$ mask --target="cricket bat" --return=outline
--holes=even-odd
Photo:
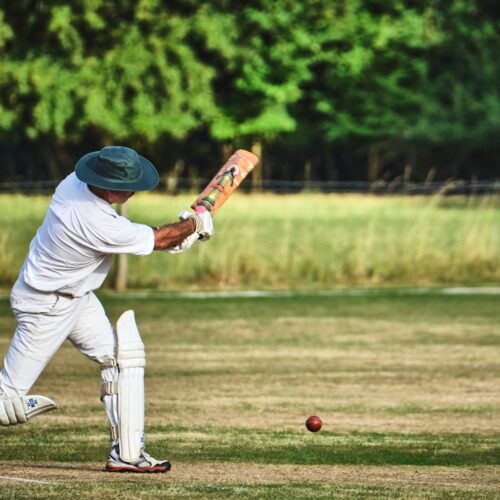
[[[209,211],[213,217],[220,208],[258,163],[259,159],[256,155],[248,151],[239,148],[226,162],[219,170],[213,178],[195,200],[191,207],[196,212]]]

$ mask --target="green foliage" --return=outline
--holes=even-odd
[[[311,60],[311,41],[313,37],[308,26],[301,21],[308,7],[306,3],[285,0],[274,2],[251,2],[244,9],[239,19],[240,33],[242,40],[241,69],[235,80],[235,86],[241,100],[238,111],[239,134],[247,136],[261,136],[271,138],[278,133],[294,130],[297,125],[295,120],[290,114],[288,107],[300,98],[302,85],[313,77],[308,67]]]
[[[404,138],[411,133],[412,124],[419,112],[419,105],[425,97],[426,89],[420,84],[427,68],[425,53],[426,48],[436,43],[436,36],[429,37],[426,30],[428,13],[426,9],[417,10],[398,2],[389,4],[369,3],[360,0],[343,4],[339,2],[336,9],[328,8],[326,13],[331,21],[327,25],[322,18],[317,28],[322,34],[322,51],[314,66],[316,77],[309,93],[312,111],[316,111],[318,125],[327,141],[333,141],[354,135],[375,139],[394,137]]]
[[[2,56],[7,65],[4,78],[10,77],[12,84],[8,97],[18,106],[17,115],[24,114],[25,133],[33,139],[41,134],[54,136],[61,140],[77,140],[84,129],[95,128],[101,131],[103,139],[124,140],[141,137],[146,141],[154,141],[164,134],[180,140],[213,114],[211,83],[215,71],[198,57],[190,42],[197,25],[195,20],[174,8],[167,12],[160,2],[150,1],[113,3],[104,1],[81,1],[60,5],[41,4],[38,14],[30,18],[31,25],[21,27],[26,21],[20,16],[14,16],[14,10],[28,7],[29,2],[19,2],[16,7],[6,7],[10,28],[26,35],[20,46]],[[33,36],[32,29],[41,28],[45,30]],[[8,132],[7,121],[2,129]]]
[[[444,147],[455,164],[472,151],[485,146],[496,151],[495,138],[500,129],[499,67],[496,57],[500,49],[500,19],[496,9],[487,1],[429,2],[362,0],[274,0],[254,0],[236,3],[228,0],[168,2],[157,0],[85,0],[46,2],[5,2],[0,11],[0,140],[44,142],[46,149],[60,149],[91,137],[98,146],[122,141],[148,148],[190,140],[206,148],[206,142],[230,144],[256,142],[277,145],[291,144],[305,161],[318,155],[318,147],[334,149],[341,146],[362,151],[388,150],[388,156],[426,173],[436,147]],[[443,177],[458,170],[437,166]],[[419,165],[417,155],[424,156],[426,164]]]
[[[500,78],[500,69],[497,63],[497,56],[500,45],[498,36],[500,25],[499,19],[489,15],[486,8],[482,7],[482,2],[453,2],[434,12],[434,21],[437,29],[441,30],[441,43],[433,47],[429,54],[430,63],[424,84],[428,91],[429,98],[422,101],[422,113],[415,125],[415,134],[432,141],[452,141],[458,144],[463,140],[465,144],[484,143],[492,134],[500,132],[500,95],[498,89],[498,82]]]

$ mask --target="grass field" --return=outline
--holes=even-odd
[[[168,290],[195,289],[261,288],[272,289],[321,289],[336,286],[359,286],[453,284],[500,284],[500,200],[498,196],[470,197],[422,197],[351,195],[330,195],[307,193],[298,195],[235,195],[215,218],[216,236],[207,244],[197,246],[185,254],[170,257],[158,252],[149,257],[130,257],[129,281],[130,287]],[[25,257],[29,243],[42,219],[49,201],[49,197],[1,195],[0,200],[0,286],[9,287],[15,279]],[[132,220],[156,226],[175,220],[178,212],[190,205],[193,196],[185,195],[172,197],[155,194],[140,194],[130,200],[128,207]]]
[[[413,294],[387,290],[363,294],[309,295],[263,298],[207,298],[101,296],[113,322],[125,308],[134,308],[148,354],[146,415],[148,450],[154,455],[170,457],[174,467],[169,475],[143,476],[117,475],[102,472],[108,448],[106,420],[99,401],[98,368],[65,343],[38,382],[33,391],[54,398],[61,408],[16,428],[0,428],[0,498],[409,498],[500,498],[500,366],[497,359],[500,345],[500,295],[443,295],[432,291]],[[5,352],[14,326],[6,298],[0,301],[0,352]],[[314,435],[305,429],[304,420],[313,413],[322,416],[324,428]]]

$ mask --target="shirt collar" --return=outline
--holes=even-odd
[[[110,204],[105,200],[101,198],[95,194],[91,191],[89,185],[80,181],[79,181],[81,185],[80,188],[85,198],[87,198],[90,202],[96,206],[104,212],[110,215],[116,216],[118,215],[116,211],[111,204]]]

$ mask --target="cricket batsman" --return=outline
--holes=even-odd
[[[144,368],[146,364],[145,351],[132,311],[124,312],[114,329],[94,291],[100,287],[108,274],[114,254],[150,255],[154,250],[166,250],[172,253],[185,251],[196,241],[207,241],[214,233],[210,211],[182,212],[181,221],[155,228],[132,222],[115,211],[112,205],[125,203],[136,192],[150,190],[159,183],[159,175],[153,164],[130,148],[119,146],[110,146],[83,156],[77,163],[74,171],[57,186],[44,220],[31,243],[28,254],[11,292],[11,306],[17,322],[15,333],[5,356],[3,368],[0,373],[0,423],[5,426],[23,423],[35,416],[55,408],[55,403],[45,396],[27,394],[63,341],[68,338],[78,350],[101,365],[101,398],[110,424],[111,444],[106,470],[112,472],[168,472],[171,466],[168,460],[157,460],[146,453],[144,446]]]

